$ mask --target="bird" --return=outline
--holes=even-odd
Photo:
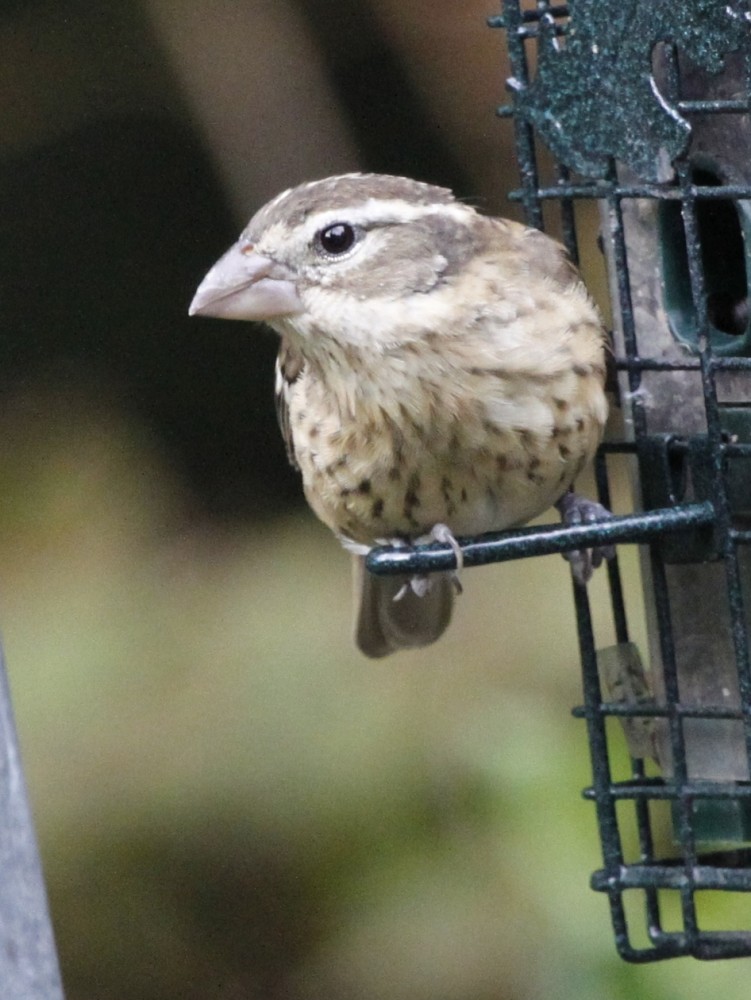
[[[573,492],[573,481],[594,456],[609,412],[605,392],[606,337],[600,314],[563,246],[539,230],[482,213],[446,188],[410,178],[372,173],[350,173],[304,183],[283,191],[256,212],[237,241],[206,274],[190,305],[190,314],[264,322],[281,337],[275,373],[277,412],[289,459],[300,474],[310,508],[353,554],[356,597],[355,642],[364,655],[375,658],[436,642],[448,626],[458,586],[456,574],[375,576],[363,566],[366,553],[379,544],[407,545],[433,538],[451,544],[461,568],[460,537],[521,526],[556,504],[566,523],[600,520],[608,511]],[[571,555],[575,578],[584,584],[603,553]]]

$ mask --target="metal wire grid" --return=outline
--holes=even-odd
[[[529,224],[542,228],[544,203],[554,203],[559,210],[563,239],[573,259],[578,260],[575,203],[584,198],[601,202],[615,279],[625,351],[615,362],[627,385],[635,440],[610,443],[602,447],[596,465],[599,500],[610,507],[608,465],[613,456],[634,454],[658,508],[615,518],[610,522],[566,528],[553,525],[461,540],[467,566],[614,542],[648,545],[653,605],[664,672],[664,700],[630,704],[603,700],[588,593],[583,587],[573,586],[583,674],[584,704],[574,712],[586,720],[594,780],[584,794],[596,804],[604,866],[592,876],[592,887],[608,895],[617,948],[623,958],[637,963],[685,955],[706,959],[751,955],[751,920],[744,929],[707,929],[700,918],[707,893],[751,893],[751,852],[746,848],[704,855],[697,840],[696,817],[703,803],[751,803],[751,783],[735,781],[700,781],[689,777],[684,721],[691,718],[736,720],[744,726],[746,754],[751,772],[751,667],[738,548],[751,543],[751,531],[735,523],[728,486],[728,470],[751,457],[751,444],[732,440],[723,428],[723,404],[718,400],[717,375],[723,371],[751,372],[751,357],[718,356],[711,337],[697,208],[706,199],[751,199],[751,186],[696,184],[689,155],[675,163],[676,177],[667,183],[619,183],[614,162],[604,179],[573,178],[564,165],[556,164],[554,183],[542,184],[533,129],[510,106],[498,110],[513,117],[522,188],[511,196],[522,203]],[[691,297],[698,328],[696,350],[678,362],[648,356],[649,344],[638,344],[623,218],[624,202],[636,198],[678,203],[684,228]],[[740,697],[739,707],[690,705],[681,700],[666,564],[676,559],[721,560],[724,571],[727,602]],[[641,389],[645,372],[695,371],[700,378],[707,434],[686,438],[676,435],[649,436]],[[505,28],[516,89],[529,85],[528,47],[537,43],[543,32],[566,34],[570,7],[539,0],[533,9],[522,9],[519,0],[505,0],[502,17],[490,19],[491,26]],[[614,780],[614,741],[623,737],[606,722],[615,718],[667,719],[673,774],[651,774],[643,759],[631,759],[627,777]],[[454,567],[454,554],[444,546],[436,544],[409,550],[376,549],[367,560],[373,572],[421,572]],[[664,46],[669,85],[683,116],[750,113],[751,83],[748,79],[744,99],[682,100],[679,63],[674,46]],[[629,643],[629,630],[618,558],[608,564],[613,627],[618,644]],[[655,846],[655,816],[661,803],[670,803],[674,849]],[[633,851],[626,830],[635,825],[638,861],[625,860]],[[679,487],[687,473],[694,486],[689,503]]]
[[[647,460],[650,449],[663,445],[670,461],[684,463],[701,454],[702,469],[692,471],[711,516],[696,549],[706,558],[720,558],[724,565],[732,642],[739,683],[740,707],[684,705],[680,692],[666,568],[666,551],[659,538],[649,544],[652,591],[664,673],[665,705],[616,705],[603,701],[587,592],[574,587],[584,679],[584,706],[576,712],[587,720],[594,781],[585,794],[596,803],[605,866],[593,875],[592,887],[608,893],[617,946],[622,957],[636,962],[686,955],[707,959],[751,954],[751,930],[706,930],[700,925],[698,895],[710,891],[751,891],[748,851],[702,857],[695,830],[697,803],[750,798],[749,783],[692,780],[688,772],[684,720],[689,717],[742,720],[747,758],[751,763],[751,677],[748,640],[738,548],[751,540],[751,532],[735,526],[727,482],[728,465],[751,456],[750,445],[731,442],[723,429],[722,404],[718,401],[717,374],[724,370],[748,370],[751,358],[717,357],[710,328],[697,207],[701,199],[751,199],[751,189],[745,185],[711,186],[696,184],[689,155],[675,163],[676,179],[666,184],[619,185],[614,163],[605,181],[572,184],[566,169],[558,166],[558,183],[544,188],[539,182],[532,128],[515,118],[517,153],[522,163],[522,188],[519,194],[532,224],[539,224],[544,199],[560,201],[564,239],[576,257],[574,199],[596,197],[604,204],[626,356],[617,358],[617,366],[626,376],[635,440],[633,446],[641,461],[642,476],[654,473]],[[679,363],[641,356],[635,326],[622,205],[631,198],[678,199],[683,223],[691,294],[699,334],[694,355]],[[707,432],[701,441],[650,442],[641,386],[643,374],[681,368],[700,373]],[[634,759],[630,778],[613,781],[606,721],[609,716],[659,716],[668,719],[673,775],[647,777],[643,761]],[[544,30],[567,31],[567,6],[538,2],[534,11],[520,11],[518,3],[505,3],[503,14],[515,80],[529,83],[526,48]],[[682,100],[679,60],[674,46],[664,46],[669,90],[683,116],[750,112],[750,100]],[[656,853],[650,808],[658,799],[671,801],[677,856],[667,861]],[[639,889],[646,909],[646,945],[634,946],[623,895]],[[628,629],[617,562],[609,566],[614,626],[619,644],[628,642]],[[638,836],[638,863],[626,863],[618,803],[632,803]],[[664,895],[667,891],[679,895],[678,929],[666,930]],[[604,452],[597,469],[601,501],[609,505]],[[629,449],[629,445],[610,447],[610,452]]]

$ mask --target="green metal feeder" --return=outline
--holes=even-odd
[[[600,501],[608,506],[611,462],[628,460],[633,470],[634,513],[604,523],[566,528],[554,525],[462,540],[466,566],[611,542],[639,544],[649,640],[640,652],[629,639],[627,608],[617,558],[608,564],[615,644],[598,650],[586,589],[573,586],[583,673],[584,705],[574,711],[587,721],[594,784],[584,792],[596,805],[604,864],[592,877],[593,888],[608,894],[618,953],[636,963],[687,955],[705,959],[751,955],[751,927],[718,930],[704,923],[708,897],[751,891],[751,680],[748,634],[751,566],[751,327],[749,320],[751,222],[751,12],[746,1],[572,0],[569,4],[507,0],[490,25],[505,30],[511,65],[511,103],[499,113],[513,118],[522,188],[511,196],[522,202],[529,224],[539,227],[557,209],[567,249],[577,261],[576,209],[585,198],[599,202],[614,318],[613,339],[623,432],[601,448],[596,468]],[[452,550],[434,545],[410,550],[376,549],[367,560],[372,572],[417,572],[454,566]],[[541,143],[555,156],[552,179],[544,181],[537,152]],[[627,774],[619,764],[625,736],[630,762]]]

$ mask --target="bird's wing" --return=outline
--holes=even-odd
[[[288,398],[291,387],[301,376],[304,366],[304,361],[301,354],[293,348],[286,339],[282,339],[276,362],[275,399],[277,417],[284,441],[288,458],[293,468],[300,469],[296,459],[289,417],[289,402]]]

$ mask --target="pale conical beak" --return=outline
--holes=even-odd
[[[266,320],[300,312],[303,308],[292,276],[277,263],[255,252],[249,244],[241,240],[229,249],[209,271],[198,288],[189,308],[189,314],[231,319],[252,320]]]

